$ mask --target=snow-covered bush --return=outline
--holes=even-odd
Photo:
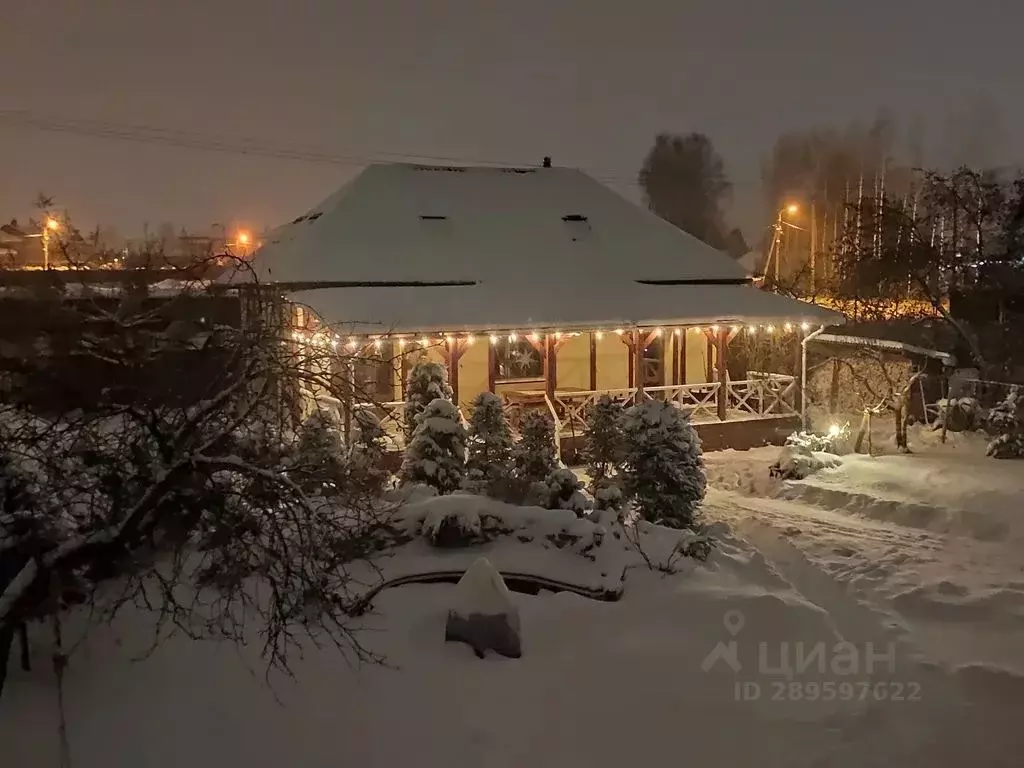
[[[478,512],[461,505],[454,508],[447,508],[443,506],[436,506],[430,509],[422,523],[421,532],[434,546],[446,548],[470,546],[481,541],[482,535],[482,523]]]
[[[623,417],[624,459],[622,488],[627,498],[633,501],[639,514],[646,520],[678,528],[693,527],[698,508],[706,493],[706,481],[700,440],[687,415],[672,405],[662,401],[648,401],[628,408]]]
[[[996,458],[1024,458],[1024,396],[1019,387],[1013,386],[1004,400],[989,411],[987,430],[994,435],[987,448],[987,455]]]
[[[432,486],[442,494],[452,493],[461,486],[465,473],[466,450],[465,445],[465,430],[460,419],[458,410],[448,399],[436,398],[420,414],[417,427],[407,448],[400,475],[402,484],[421,483]]]
[[[581,517],[592,507],[591,501],[584,492],[583,484],[572,470],[565,468],[558,468],[549,474],[545,482],[547,497],[543,506],[549,509],[556,509],[571,510]]]
[[[523,417],[520,427],[521,439],[513,448],[514,465],[517,477],[529,481],[544,482],[557,466],[553,420],[545,413],[538,411],[530,411]]]
[[[624,509],[625,501],[623,493],[618,484],[606,482],[594,491],[594,509],[600,511],[609,511],[620,512]]]
[[[789,446],[793,446],[801,450],[825,452],[831,448],[832,440],[829,435],[821,435],[802,431],[789,434],[785,441],[785,445]]]
[[[510,474],[513,440],[501,397],[489,392],[483,392],[473,400],[467,439],[467,489],[480,493],[490,493],[491,487]]]
[[[984,412],[976,398],[970,397],[960,397],[962,398],[941,399],[936,402],[938,412],[932,427],[936,430],[941,429],[945,423],[946,431],[955,432],[971,431],[982,427],[985,421]]]
[[[587,431],[584,441],[584,454],[586,470],[591,482],[591,488],[594,493],[610,478],[616,474],[622,461],[622,418],[624,408],[607,395],[603,395],[594,403],[587,408],[585,418]]]
[[[822,469],[836,467],[841,463],[839,457],[829,452],[814,450],[812,441],[800,442],[788,442],[782,447],[779,457],[770,467],[770,474],[781,479],[802,479]]]
[[[389,474],[384,465],[385,459],[385,432],[376,413],[369,409],[358,409],[354,415],[354,440],[348,455],[347,474],[351,490],[373,497],[381,496],[388,482]]]
[[[295,465],[292,472],[300,486],[309,492],[331,493],[341,487],[346,472],[342,438],[338,423],[330,411],[319,409],[308,416],[299,426],[297,443],[295,453]]]
[[[434,361],[424,360],[416,364],[410,372],[407,383],[404,410],[404,426],[407,440],[411,438],[418,425],[420,416],[430,403],[437,399],[452,400],[453,392],[447,381],[447,372],[444,366]]]

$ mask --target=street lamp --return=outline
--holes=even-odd
[[[775,284],[777,287],[780,277],[780,265],[782,229],[784,225],[784,215],[796,215],[800,209],[799,205],[795,203],[790,203],[779,209],[775,223],[773,226],[774,232],[765,271],[767,272],[768,265],[773,264],[774,270],[773,275]]]
[[[50,233],[59,230],[60,225],[57,219],[50,217],[46,220],[43,232],[43,247],[44,269],[49,269],[49,241]]]

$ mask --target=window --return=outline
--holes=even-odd
[[[642,355],[642,376],[644,386],[662,386],[664,382],[664,351],[661,336],[651,340],[644,349]]]
[[[495,381],[534,379],[542,379],[544,375],[544,362],[542,352],[526,339],[519,339],[512,341],[507,338],[502,338],[494,347]]]

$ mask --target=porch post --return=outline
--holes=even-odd
[[[464,343],[460,340],[452,337],[445,340],[446,352],[446,362],[448,370],[449,379],[449,383],[452,389],[452,398],[457,407],[459,402],[459,362],[463,353],[465,348]]]
[[[717,395],[717,416],[722,421],[727,421],[728,396],[727,344],[729,332],[727,328],[723,327],[718,330],[717,337],[717,372],[719,384]]]
[[[597,360],[596,337],[594,332],[589,332],[589,389],[594,392],[597,388],[597,370],[596,366]]]
[[[557,385],[557,344],[556,340],[552,334],[545,334],[544,355],[545,391],[549,399],[553,404]]]
[[[641,337],[641,332],[638,328],[631,331],[631,336],[632,342],[631,346],[633,377],[634,380],[633,385],[636,389],[637,403],[642,399],[644,389],[643,362],[643,341]]]
[[[490,341],[490,339],[485,337],[488,352],[487,356],[488,376],[488,391],[493,394],[495,391],[496,371],[497,363],[495,344]]]

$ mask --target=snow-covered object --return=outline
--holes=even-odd
[[[622,457],[622,433],[621,424],[624,408],[605,394],[604,395],[586,409],[586,434],[584,442],[584,451],[586,472],[591,479],[591,486],[594,491],[601,486],[606,479],[612,476],[618,471]]]
[[[477,510],[465,505],[449,507],[439,505],[432,508],[423,520],[421,532],[434,546],[445,547],[456,547],[472,545],[480,540],[482,529],[481,519]]]
[[[947,431],[954,432],[962,432],[980,428],[984,423],[983,410],[978,401],[972,397],[960,397],[962,398],[941,399],[936,402],[938,412],[933,425],[933,429],[940,429],[945,424]]]
[[[621,489],[617,483],[606,483],[599,486],[594,493],[594,506],[596,510],[608,510],[616,512],[622,510],[625,503],[624,497]]]
[[[320,409],[308,416],[299,426],[295,461],[299,482],[310,491],[325,492],[336,490],[341,483],[345,472],[341,434],[333,415],[326,410]]]
[[[419,418],[419,423],[408,447],[401,471],[401,483],[422,483],[432,486],[442,494],[451,493],[460,487],[465,473],[465,429],[461,422],[457,408],[448,400],[438,397],[425,408]]]
[[[584,491],[583,485],[575,473],[567,468],[558,468],[551,473],[546,480],[547,497],[545,506],[551,509],[571,510],[579,516],[583,516],[593,505],[591,500]]]
[[[521,657],[521,642],[519,612],[500,574],[486,558],[480,557],[475,560],[456,585],[453,603],[447,618],[445,640],[467,643],[481,659],[489,649],[505,657],[517,658]]]
[[[467,474],[473,481],[484,489],[491,483],[510,474],[513,439],[502,401],[500,397],[490,392],[482,392],[473,400],[467,439]]]
[[[824,451],[813,450],[808,444],[795,444],[791,443],[782,447],[779,457],[770,469],[773,474],[783,479],[803,479],[824,468],[832,468],[838,466],[842,462],[838,456]]]
[[[419,423],[420,415],[433,400],[440,399],[451,401],[453,392],[447,381],[447,372],[444,366],[435,361],[425,360],[416,364],[410,372],[407,383],[404,410],[404,424],[407,437],[412,435]]]
[[[347,476],[353,491],[378,496],[383,492],[389,480],[389,473],[385,467],[385,433],[377,416],[371,409],[358,409],[354,415],[354,441],[348,453]]]
[[[624,459],[622,488],[627,498],[633,500],[639,513],[647,520],[674,527],[690,527],[707,489],[700,440],[687,415],[669,403],[661,401],[648,401],[629,408],[623,416]]]
[[[1014,385],[1003,401],[991,409],[988,418],[988,431],[995,436],[987,446],[987,455],[997,458],[1017,458],[1024,457],[1024,396],[1019,388]]]
[[[544,482],[557,465],[555,446],[554,423],[547,414],[539,411],[529,411],[523,418],[520,428],[521,438],[514,448],[514,461],[517,476],[526,480]]]

